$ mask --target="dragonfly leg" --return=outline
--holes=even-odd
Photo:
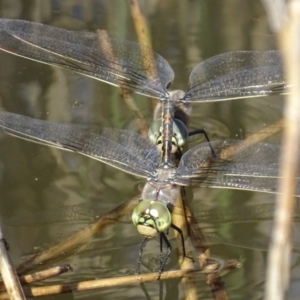
[[[160,247],[161,253],[160,262],[160,266],[158,278],[157,280],[159,280],[163,271],[165,265],[170,256],[171,252],[171,245],[165,234],[166,233],[161,232],[160,235]],[[167,253],[165,257],[163,257],[162,252],[162,245],[164,241],[167,246]]]
[[[141,262],[142,255],[146,245],[149,240],[149,238],[145,238],[140,247],[139,251],[138,264],[136,273],[139,274],[140,274]]]
[[[205,130],[206,129],[199,129],[189,132],[189,137],[197,134],[204,134],[205,138],[207,141],[211,150],[213,156],[216,157],[215,151],[214,150],[211,144],[208,136]]]
[[[164,235],[160,234],[160,264],[162,264],[162,260],[163,250],[163,236]]]
[[[183,233],[181,229],[175,225],[173,224],[171,224],[171,227],[175,230],[180,234],[182,246],[183,256],[184,258],[188,258],[192,260],[193,261],[194,261],[193,258],[186,255],[185,245]]]

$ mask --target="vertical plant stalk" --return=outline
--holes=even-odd
[[[140,8],[140,5],[138,0],[130,0],[130,8],[135,28],[139,43],[151,49],[152,50],[153,49],[151,39],[150,37],[150,33],[146,19]],[[144,64],[149,73],[149,77],[152,74],[157,74],[157,71],[155,63],[149,64],[146,62],[149,61],[155,62],[154,56],[150,57],[152,53],[148,52],[145,56],[145,60]],[[157,103],[157,99],[152,99],[152,104],[154,110],[155,108]]]
[[[279,300],[285,298],[289,289],[290,273],[290,261],[292,245],[291,238],[291,229],[295,200],[294,194],[296,187],[296,178],[299,164],[298,153],[300,137],[299,123],[300,117],[300,40],[300,1],[293,0],[287,5],[282,1],[265,1],[266,7],[272,28],[278,31],[278,37],[279,45],[283,53],[284,62],[287,80],[292,86],[291,94],[287,95],[284,113],[285,121],[282,152],[280,159],[281,164],[280,177],[278,185],[279,195],[278,193],[275,215],[275,219],[269,252],[266,279],[266,284],[265,299]],[[280,12],[278,7],[282,7]]]
[[[172,215],[172,221],[176,226],[182,230],[183,235],[185,238],[185,248],[187,256],[192,256],[192,251],[190,243],[187,243],[188,240],[186,238],[188,235],[187,224],[186,219],[183,212],[185,211],[183,206],[183,202],[182,195],[179,195],[178,199],[177,199],[173,214]],[[194,300],[198,299],[196,283],[195,276],[187,276],[182,278],[182,282],[185,292],[185,299]],[[179,262],[181,270],[194,269],[194,265],[192,259],[188,257],[183,257],[183,251],[181,243],[181,238],[178,232],[175,231],[175,235],[178,243],[179,243],[178,252]]]
[[[126,104],[132,112],[133,113],[139,128],[140,133],[146,138],[148,137],[148,127],[144,118],[141,112],[135,103],[132,97],[131,96],[131,92],[125,89],[121,82],[119,82],[122,97]],[[103,42],[102,43],[106,45],[107,52],[105,53],[107,61],[115,61],[115,53],[113,47],[110,42],[110,40],[108,34],[106,30],[97,30],[98,37],[99,39],[99,43]],[[118,67],[116,66],[112,66],[112,69]]]
[[[21,286],[18,278],[15,272],[10,259],[7,249],[8,247],[6,242],[4,238],[3,237],[2,230],[0,227],[0,270],[6,290],[9,296],[9,299],[16,300],[24,300],[26,299]]]

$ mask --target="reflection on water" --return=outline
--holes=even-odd
[[[1,196],[1,214],[6,236],[11,246],[14,261],[18,263],[25,255],[31,254],[85,225],[99,215],[138,194],[140,182],[134,177],[82,156],[17,140],[1,133],[0,162]],[[236,50],[260,50],[275,49],[275,39],[270,33],[264,12],[259,1],[219,1],[215,0],[187,1],[141,1],[150,26],[155,50],[169,61],[176,75],[172,88],[186,90],[189,72],[200,61],[216,54]],[[119,90],[91,79],[63,70],[47,66],[0,52],[0,97],[2,109],[33,117],[61,122],[76,122],[87,124],[106,123],[108,127],[137,129],[132,120],[132,114],[120,98]],[[236,299],[261,299],[266,265],[266,252],[271,226],[274,196],[247,192],[202,189],[189,192],[188,197],[197,209],[198,217],[213,254],[222,258],[245,258],[244,267],[225,276],[224,280],[230,296]],[[112,36],[132,40],[136,38],[127,1],[55,1],[45,0],[41,2],[14,1],[15,5],[1,4],[0,15],[4,18],[19,18],[74,30],[84,30],[107,29]],[[194,105],[190,128],[205,127],[212,139],[243,138],[278,120],[281,116],[283,102],[281,97],[254,99]],[[86,250],[65,260],[71,263],[75,270],[68,280],[129,274],[135,270],[138,250],[141,239],[133,225],[125,218],[124,222],[120,222],[100,233],[86,246]],[[113,290],[105,290],[94,293],[96,299],[112,298],[117,299],[145,297],[140,287],[126,287]],[[299,271],[298,254],[294,251],[291,293],[290,299],[299,299]],[[183,290],[177,280],[164,283],[165,299],[183,299]],[[136,101],[150,125],[152,117],[151,103],[144,97],[134,95]],[[294,214],[294,248],[299,251],[299,209]],[[211,299],[211,295],[206,286],[204,277],[198,276],[200,299]],[[158,241],[150,242],[145,254],[145,269],[150,268],[147,261],[150,254],[159,252]],[[156,300],[158,293],[158,283],[147,284],[148,293]],[[169,267],[177,267],[175,250]],[[278,142],[279,136],[270,138],[270,142]],[[89,294],[80,297],[88,299],[94,298]]]

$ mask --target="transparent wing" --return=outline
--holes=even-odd
[[[23,213],[18,216],[8,216],[4,217],[4,223],[11,226],[21,226],[32,227],[51,224],[57,224],[61,223],[70,224],[87,224],[93,221],[97,218],[104,216],[108,212],[116,207],[115,203],[110,202],[105,203],[103,199],[96,203],[84,203],[73,205],[66,205],[39,211],[35,212]],[[132,224],[131,215],[129,214],[125,217],[121,218],[118,222],[124,222]]]
[[[194,185],[210,187],[219,187],[267,192],[274,193],[277,191],[277,186],[279,166],[280,148],[278,145],[260,143],[252,144],[247,141],[233,140],[220,141],[212,142],[212,146],[216,154],[216,158],[212,156],[211,151],[207,143],[196,146],[184,154],[182,158],[177,172],[174,178],[174,182],[181,185]],[[298,174],[297,179],[297,189],[296,194],[300,195],[300,179]]]
[[[103,200],[92,203],[83,203],[72,205],[66,205],[30,213],[23,213],[18,216],[4,216],[4,223],[11,226],[24,226],[31,227],[52,224],[66,223],[85,224],[89,223],[100,217],[105,216],[105,214],[116,207],[115,203],[107,203]],[[228,207],[214,207],[201,203],[201,207],[194,209],[193,216],[201,223],[208,223],[213,224],[255,222],[273,219],[275,210],[275,203],[268,203],[245,205],[236,205]],[[300,222],[300,211],[299,207],[296,207],[293,218],[294,222]],[[131,214],[128,214],[117,221],[119,222],[132,223]]]
[[[225,244],[242,248],[267,251],[270,239],[267,229],[266,221],[272,222],[274,216],[276,207],[275,203],[271,203],[245,204],[241,198],[241,203],[235,202],[228,206],[223,206],[209,207],[201,202],[199,205],[196,200],[193,206],[193,210],[196,210],[195,217],[197,219],[197,223],[192,225],[197,231],[200,229],[206,245]],[[299,226],[299,205],[296,205],[293,212],[293,225]],[[243,232],[251,227],[255,231],[251,239],[245,237],[245,234],[235,234],[238,232],[236,231]],[[299,240],[295,234],[293,238],[293,248],[295,251],[299,251]],[[224,224],[238,225],[239,230],[235,231],[235,225],[228,230],[223,229],[228,226]],[[267,230],[255,230],[258,228],[262,228]],[[204,208],[204,215],[202,212],[202,205]],[[209,225],[207,229],[207,224]]]
[[[159,161],[160,155],[157,150],[149,141],[138,134],[127,130],[122,130],[97,127],[92,127],[74,124],[63,124],[40,120],[6,112],[0,112],[0,125],[8,134],[31,141],[50,146],[79,153],[103,162],[131,174],[143,177],[148,177],[153,174]]]
[[[20,56],[48,64],[57,66],[68,69],[123,88],[127,90],[134,90],[139,93],[159,98],[167,94],[166,88],[173,80],[175,74],[165,59],[148,48],[129,41],[110,38],[101,31],[95,33],[85,32],[70,31],[36,23],[20,20],[0,19],[0,49],[11,53]]]
[[[236,205],[228,207],[222,207],[218,206],[214,207],[201,203],[201,207],[195,207],[194,217],[198,220],[198,226],[202,227],[201,224],[211,224],[209,232],[202,229],[205,241],[208,245],[217,244],[226,244],[244,248],[268,250],[268,239],[260,239],[256,237],[252,239],[241,239],[237,237],[233,239],[226,238],[221,236],[217,233],[212,232],[211,226],[218,226],[225,223],[230,224],[241,224],[250,222],[254,224],[264,221],[270,221],[274,218],[275,207],[275,203],[268,203],[245,205]],[[106,203],[101,200],[95,203],[83,203],[75,205],[66,205],[30,213],[23,213],[17,216],[3,216],[3,222],[7,225],[12,226],[25,227],[48,226],[52,224],[87,224],[92,222],[97,218],[105,216],[105,213],[115,208],[116,204],[110,203]],[[131,214],[127,214],[116,222],[132,224]],[[299,207],[296,206],[293,217],[293,222],[300,222],[300,214]],[[299,251],[299,242],[295,241],[293,247]],[[122,247],[124,242],[120,240]],[[132,239],[129,243],[134,242]],[[138,239],[137,243],[141,242]],[[126,244],[128,242],[126,238]]]
[[[218,101],[251,97],[266,96],[274,94],[288,93],[290,86],[285,80],[281,52],[272,50],[270,51],[240,51],[224,53],[210,58],[197,65],[190,74],[189,82],[190,88],[183,99],[193,102]]]

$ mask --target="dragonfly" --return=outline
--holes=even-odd
[[[271,95],[289,92],[290,86],[284,79],[282,56],[280,52],[275,50],[262,52],[258,51],[239,51],[224,53],[210,58],[197,65],[192,71],[189,78],[189,89],[185,92],[178,90],[172,91],[168,90],[174,78],[174,73],[170,65],[164,58],[147,47],[131,41],[112,38],[101,32],[70,31],[42,24],[22,20],[0,19],[0,49],[9,53],[47,64],[72,70],[76,72],[119,87],[128,92],[133,91],[154,98],[161,99],[161,118],[156,120],[150,127],[149,134],[150,140],[161,147],[162,153],[161,164],[170,165],[170,156],[184,144],[188,136],[186,126],[181,119],[176,118],[176,109],[178,102],[186,106],[185,112],[188,113],[190,104],[196,102],[219,101]],[[208,141],[207,135],[203,129],[202,132]]]
[[[115,39],[97,33],[69,31],[41,24],[20,20],[1,19],[0,24],[0,49],[21,56],[44,63],[69,69],[119,87],[161,100],[161,125],[151,126],[149,137],[153,145],[160,145],[161,151],[157,152],[142,140],[138,142],[139,138],[131,138],[129,133],[101,129],[97,131],[69,124],[51,124],[48,129],[49,139],[39,130],[34,132],[35,120],[21,121],[25,127],[31,125],[29,131],[24,132],[18,126],[21,117],[3,115],[4,120],[1,126],[5,127],[8,133],[56,147],[78,152],[100,160],[129,173],[148,178],[141,197],[151,202],[141,201],[134,212],[133,220],[142,234],[151,238],[159,232],[164,239],[166,239],[162,233],[170,227],[173,205],[179,194],[180,186],[192,184],[192,181],[207,182],[203,178],[211,178],[210,172],[215,173],[218,164],[223,165],[226,160],[219,162],[217,158],[222,146],[214,141],[214,146],[208,143],[211,153],[207,153],[204,147],[201,151],[202,158],[206,157],[203,166],[201,160],[196,160],[195,165],[188,166],[184,176],[185,159],[189,159],[189,155],[184,155],[177,170],[171,156],[184,144],[187,136],[186,124],[176,117],[176,108],[178,103],[183,104],[208,101],[219,101],[276,94],[288,92],[290,85],[284,80],[281,54],[277,51],[258,52],[254,51],[242,51],[225,53],[211,58],[201,63],[191,72],[188,91],[167,91],[174,78],[174,72],[165,59],[148,48],[133,42]],[[127,145],[131,153],[128,157],[121,151],[116,150],[116,156],[106,156],[105,151],[111,152],[114,147],[109,142],[106,148],[100,145],[94,148],[94,141],[87,141],[94,138],[103,141],[116,139],[116,148],[123,144],[124,135],[134,145]],[[252,175],[245,178],[253,184],[243,186],[242,182],[232,183],[231,187],[256,190],[255,184],[264,184]],[[263,186],[259,190],[275,191],[276,179],[268,178]],[[133,156],[143,153],[139,162],[134,162]],[[147,150],[140,149],[139,142],[147,146]],[[37,129],[49,126],[48,125],[36,124]],[[54,131],[62,129],[61,135],[57,136]],[[229,140],[225,148],[231,149]],[[10,123],[9,118],[16,121]],[[76,145],[79,139],[81,145]],[[213,148],[217,146],[217,153]],[[210,168],[213,161],[214,168]],[[223,184],[227,187],[231,183]],[[149,163],[145,164],[149,158]]]
[[[132,214],[132,220],[141,234],[145,236],[142,248],[148,240],[158,235],[167,245],[168,251],[166,257],[160,262],[159,277],[162,272],[171,252],[171,247],[165,234],[172,227],[177,230],[176,226],[172,224],[172,212],[177,199],[183,186],[211,187],[237,189],[276,193],[279,167],[280,146],[275,144],[255,143],[250,140],[236,140],[214,141],[210,143],[203,143],[195,146],[183,154],[177,168],[175,164],[167,169],[160,165],[161,151],[149,140],[137,133],[124,129],[114,129],[97,126],[92,126],[77,124],[56,123],[7,112],[0,112],[0,125],[6,133],[19,138],[49,146],[78,153],[105,163],[123,171],[147,179],[142,191],[141,200],[135,208]],[[296,180],[296,195],[300,197],[300,178],[298,173]],[[138,265],[140,267],[142,251],[140,250]],[[214,154],[210,151],[213,146]]]

